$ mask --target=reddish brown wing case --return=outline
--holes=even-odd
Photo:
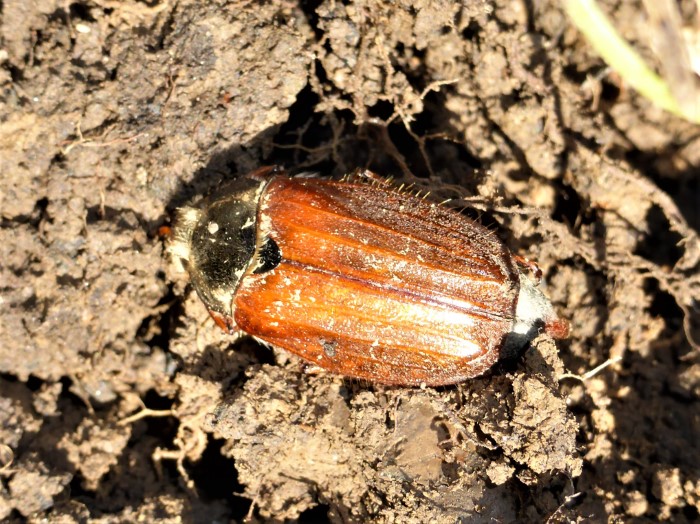
[[[259,274],[249,273],[242,278],[234,299],[234,316],[237,327],[265,342],[290,351],[330,371],[344,375],[389,384],[437,385],[455,383],[482,373],[495,363],[505,336],[512,329],[520,278],[511,254],[493,233],[458,213],[384,186],[303,178],[274,177],[267,186],[258,209],[258,243],[271,238],[278,246],[282,259],[276,268]]]

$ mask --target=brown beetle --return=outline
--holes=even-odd
[[[218,325],[230,332],[240,330],[264,342],[289,351],[329,371],[378,383],[409,385],[448,385],[486,372],[504,352],[511,352],[533,338],[541,327],[555,339],[568,336],[568,322],[558,318],[549,301],[520,268],[517,259],[493,232],[455,211],[395,189],[386,183],[367,183],[377,178],[370,173],[361,173],[343,181],[286,176],[280,168],[262,168],[220,190],[199,209],[185,208],[178,210],[170,252],[185,265],[196,290]]]

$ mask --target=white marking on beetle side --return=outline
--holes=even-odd
[[[216,234],[217,233],[219,229],[219,225],[215,222],[211,221],[213,222],[209,222],[208,227],[207,225],[208,232],[212,235]]]
[[[540,321],[556,318],[556,314],[550,301],[528,276],[519,271],[520,287],[514,322],[512,329],[514,333],[525,335]]]

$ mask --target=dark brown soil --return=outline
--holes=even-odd
[[[0,11],[0,520],[42,522],[211,521],[392,522],[691,522],[700,515],[700,251],[700,128],[660,111],[628,89],[591,50],[554,1],[385,2],[233,2],[92,0],[84,2],[5,0]],[[336,176],[364,166],[477,210],[517,253],[540,262],[548,295],[572,325],[571,339],[557,345],[542,335],[515,361],[501,363],[485,376],[454,387],[431,389],[383,387],[323,374],[307,374],[298,358],[219,333],[183,276],[170,269],[158,231],[177,207],[256,167],[274,163]],[[604,2],[623,34],[653,60],[639,1]],[[615,362],[593,376],[583,376],[610,358]]]

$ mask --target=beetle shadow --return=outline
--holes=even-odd
[[[356,115],[348,109],[325,113],[313,111],[320,100],[308,85],[297,96],[297,100],[289,107],[289,116],[284,123],[264,129],[245,142],[230,144],[213,152],[204,166],[196,170],[190,179],[181,181],[165,205],[170,216],[176,208],[195,201],[196,197],[206,196],[221,185],[265,165],[279,165],[292,174],[300,172],[318,172],[328,176],[340,177],[359,168],[389,175],[400,175],[407,171],[418,176],[428,176],[428,171],[416,153],[418,149],[414,144],[407,144],[410,137],[405,131],[401,134],[399,125],[393,123],[387,126],[380,123],[356,123]]]
[[[256,167],[265,163],[274,163],[274,160],[266,160],[263,153],[274,140],[274,128],[269,128],[256,135],[252,140],[245,144],[236,144],[218,150],[213,153],[205,165],[194,172],[189,180],[180,180],[178,185],[171,195],[166,204],[166,210],[170,218],[177,208],[195,203],[200,199],[209,195],[222,185],[243,175]]]
[[[409,132],[400,119],[392,119],[393,106],[380,103],[366,110],[373,118],[358,124],[356,115],[349,108],[326,113],[313,111],[320,100],[309,85],[298,94],[295,102],[290,106],[288,118],[284,123],[264,129],[244,143],[234,143],[213,152],[204,166],[196,170],[190,179],[181,181],[166,203],[166,208],[170,216],[176,208],[192,202],[198,197],[207,195],[224,183],[266,165],[279,165],[292,174],[300,172],[318,172],[330,177],[341,177],[358,169],[367,169],[383,175],[399,178],[406,176],[411,179],[427,179],[439,172],[441,181],[446,184],[460,185],[468,194],[481,177],[474,174],[480,172],[481,166],[465,145],[450,138],[461,134],[446,117],[440,128],[441,134],[419,143],[416,138],[435,129],[429,115],[444,105],[441,92],[430,92],[423,101],[431,108],[416,117]]]
[[[514,371],[523,365],[523,357],[529,350],[537,348],[532,342],[545,332],[545,323],[541,320],[537,320],[526,333],[519,333],[511,332],[504,335],[502,341],[499,351],[499,356],[496,365],[492,368],[492,372],[499,375],[505,373]],[[538,369],[547,370],[553,374],[554,370],[537,351],[533,351],[531,356],[527,358],[538,360]]]
[[[532,325],[526,333],[521,333],[511,332],[504,335],[500,346],[499,355],[499,362],[504,361],[513,361],[517,359],[530,347],[531,343],[539,334],[543,332],[545,326],[543,321],[539,320]]]

